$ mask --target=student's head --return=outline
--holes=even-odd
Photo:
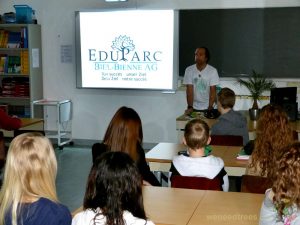
[[[222,88],[218,94],[218,110],[220,106],[224,109],[233,108],[235,104],[235,101],[236,97],[234,91],[229,88]]]
[[[99,157],[93,165],[88,178],[85,196],[83,205],[84,209],[92,209],[96,210],[99,206],[107,220],[107,224],[124,224],[123,219],[123,211],[126,210],[130,212],[135,216],[141,218],[146,219],[143,205],[142,188],[142,178],[135,164],[128,154],[121,152],[106,152]],[[98,215],[96,215],[95,220]],[[115,223],[111,222],[115,221]]]
[[[254,145],[254,150],[252,154],[252,162],[249,166],[256,168],[257,165],[261,170],[261,175],[264,176],[268,175],[272,170],[274,163],[275,159],[280,152],[283,147],[293,142],[293,133],[289,123],[287,115],[283,109],[280,106],[268,104],[262,108],[257,123],[255,144]]]
[[[54,151],[49,139],[38,133],[24,133],[14,138],[11,143],[8,151],[5,168],[4,179],[0,194],[0,200],[1,204],[0,209],[0,218],[2,218],[8,208],[12,207],[12,221],[16,218],[17,205],[25,199],[29,199],[43,197],[47,198],[53,201],[57,201],[55,181],[57,170],[57,163]]]
[[[276,171],[275,175],[272,189],[274,193],[274,197],[273,200],[278,211],[280,216],[282,216],[284,208],[296,204],[297,207],[300,208],[300,189],[299,191],[300,183],[300,142],[296,142],[283,148],[280,155],[278,156],[276,166],[274,169]]]
[[[210,53],[207,47],[200,47],[195,50],[195,61],[196,63],[201,65],[206,64],[209,62],[210,58]]]
[[[119,108],[113,117],[108,127],[104,136],[104,142],[108,147],[112,151],[121,151],[125,152],[131,156],[134,161],[137,157],[137,145],[141,144],[143,138],[142,125],[141,120],[138,114],[134,109],[123,106],[123,107]]]
[[[195,119],[191,120],[186,124],[184,134],[184,143],[191,149],[197,149],[205,147],[205,145],[209,144],[210,140],[209,131],[209,127],[207,124],[207,123],[200,119]]]

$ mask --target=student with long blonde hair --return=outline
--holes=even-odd
[[[24,133],[14,138],[10,145],[8,152],[5,168],[4,177],[4,181],[0,193],[0,225],[48,225],[67,225],[71,224],[71,215],[68,209],[58,202],[56,193],[55,180],[57,172],[57,163],[53,147],[48,138],[36,133]]]

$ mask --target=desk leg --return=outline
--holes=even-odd
[[[162,172],[160,171],[153,171],[154,174],[160,183],[162,184]]]

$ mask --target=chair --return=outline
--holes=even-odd
[[[0,131],[0,168],[1,170],[4,165],[5,163],[6,154],[5,143],[4,136],[2,131]]]
[[[229,146],[243,146],[243,138],[242,136],[228,135],[211,135],[211,140],[210,145],[214,145]]]
[[[45,136],[45,132],[40,130],[14,130],[14,137],[15,137],[21,134],[26,133],[32,132],[35,133],[39,133],[43,136]]]
[[[220,191],[222,190],[221,185],[221,183],[218,177],[213,178],[215,179],[210,179],[203,177],[192,177],[176,175],[172,175],[174,176],[171,176],[171,187],[178,188],[194,189],[207,190],[216,190]]]
[[[242,176],[241,187],[241,192],[252,193],[264,194],[266,190],[267,189],[272,187],[272,183],[271,180],[265,177],[248,175],[244,175]]]

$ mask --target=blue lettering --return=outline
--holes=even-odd
[[[114,61],[118,61],[118,57],[119,59],[118,55],[118,51],[115,52],[111,51],[110,50],[111,56],[111,60]],[[115,54],[116,56],[115,60],[113,56],[114,56],[114,53],[117,53]]]
[[[95,51],[97,50],[94,49],[89,49],[89,61],[96,61],[95,55]]]
[[[161,59],[157,59],[157,55],[156,57],[157,54],[162,54],[162,52],[160,51],[156,51],[153,55],[154,60],[157,61],[161,61]]]
[[[108,55],[105,51],[99,51],[99,61],[105,61],[107,59]],[[104,56],[104,58],[101,57]]]
[[[133,56],[131,61],[135,61],[136,58],[136,61],[140,61],[139,57],[138,56],[137,52],[134,52]]]
[[[144,51],[144,60],[145,62],[147,58],[149,62],[150,61],[151,61],[150,57],[149,59],[150,53],[149,51]]]

